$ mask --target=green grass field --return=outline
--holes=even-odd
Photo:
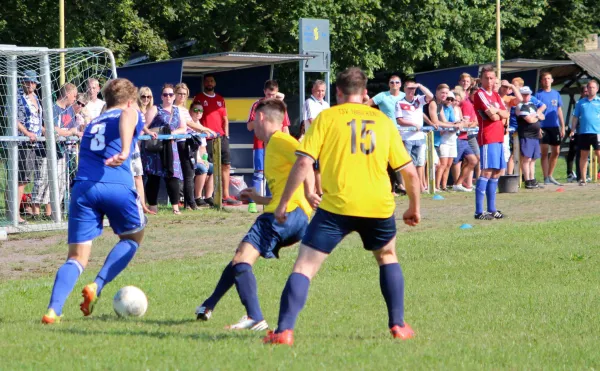
[[[444,194],[446,200],[436,201],[424,195],[421,226],[411,228],[398,224],[398,251],[406,281],[406,319],[416,331],[418,337],[405,343],[392,340],[387,331],[387,313],[379,288],[378,269],[370,253],[363,251],[355,234],[346,239],[331,256],[311,286],[308,302],[298,321],[294,348],[261,345],[262,334],[225,331],[224,326],[235,322],[245,313],[234,290],[227,294],[208,323],[195,322],[194,309],[211,293],[221,272],[255,216],[242,212],[192,211],[177,219],[167,212],[151,218],[145,242],[130,267],[106,289],[93,317],[83,319],[78,307],[82,286],[93,279],[116,237],[107,232],[95,242],[92,260],[65,306],[65,318],[60,325],[43,326],[39,323],[48,302],[55,271],[66,255],[65,232],[15,236],[0,248],[0,369],[176,370],[203,369],[593,369],[600,367],[600,276],[598,234],[598,186],[567,186],[563,194],[550,189],[498,195],[499,206],[511,219],[481,223],[472,219],[473,194]],[[297,253],[295,247],[283,251],[280,261],[259,261],[255,267],[263,312],[272,328],[276,325],[280,294]],[[119,320],[112,310],[112,297],[121,286],[135,285],[143,289],[149,298],[149,310],[142,319]],[[458,229],[463,222],[474,225],[474,229]],[[404,210],[406,199],[398,198],[399,210]]]

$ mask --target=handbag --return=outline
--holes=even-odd
[[[146,142],[145,147],[146,151],[153,153],[161,153],[164,148],[164,141],[157,139],[151,139]],[[170,134],[171,130],[170,131],[170,126],[173,116],[173,112],[172,112],[169,119],[169,123],[165,126],[150,128],[149,131],[154,132],[158,134]]]
[[[155,139],[150,139],[145,142],[145,150],[148,152],[154,153],[158,153],[162,152],[163,148],[163,140]],[[154,132],[158,134],[161,134],[161,128],[159,127],[157,128],[153,128],[149,129],[149,131]]]

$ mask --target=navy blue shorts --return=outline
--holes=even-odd
[[[302,240],[303,244],[308,246],[323,253],[330,254],[346,235],[352,232],[357,232],[361,238],[365,249],[371,251],[379,250],[392,240],[396,235],[396,227],[395,220],[393,215],[388,218],[371,218],[341,215],[332,213],[319,208],[310,223]]]
[[[287,214],[287,219],[283,225],[276,221],[273,213],[265,213],[259,216],[242,241],[251,244],[260,254],[263,258],[279,258],[279,250],[284,247],[292,245],[301,240],[305,233],[308,225],[308,217],[302,209],[299,207]]]
[[[541,158],[540,144],[540,140],[536,138],[520,138],[519,142],[520,144],[520,149],[521,155],[528,158],[535,159]]]
[[[457,155],[454,159],[453,163],[457,163],[462,161],[466,155],[475,155],[467,139],[458,139],[457,142]]]
[[[120,235],[132,234],[142,230],[147,222],[136,190],[121,184],[113,184],[88,181],[76,181],[72,191],[69,208],[68,229],[68,244],[91,241],[103,232],[103,219],[106,215],[115,234]]]

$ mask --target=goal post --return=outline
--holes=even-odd
[[[111,50],[102,47],[55,49],[0,45],[0,229],[9,233],[61,229],[66,228],[66,219],[71,183],[76,171],[78,143],[77,138],[60,138],[54,130],[55,126],[68,128],[62,125],[79,125],[71,119],[75,112],[61,116],[54,109],[59,94],[61,75],[65,76],[65,82],[73,84],[79,93],[86,93],[88,78],[98,79],[101,85],[117,77],[115,60]],[[29,117],[33,114],[37,115],[38,124],[43,126],[46,133],[36,138],[41,145],[30,142],[29,138],[19,133],[19,117]],[[24,104],[22,91],[24,78],[31,78],[32,74],[36,79],[36,104],[27,99]],[[26,218],[34,207],[42,216],[51,210],[51,218]],[[35,155],[23,156],[24,149],[34,149]],[[83,120],[86,115],[84,107],[78,114],[77,119]],[[23,166],[28,160],[35,166]],[[24,195],[19,200],[20,188]],[[28,223],[21,223],[20,219],[26,219]],[[61,65],[61,55],[65,57]]]

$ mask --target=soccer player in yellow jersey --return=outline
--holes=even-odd
[[[256,137],[266,143],[265,158],[265,174],[272,197],[261,197],[254,188],[248,188],[241,192],[242,198],[251,199],[258,204],[266,205],[264,214],[259,216],[239,245],[232,260],[226,267],[212,295],[196,309],[197,319],[206,321],[210,318],[215,307],[219,301],[234,284],[247,313],[239,322],[227,327],[231,329],[247,329],[258,331],[267,329],[268,325],[263,316],[258,299],[256,279],[252,270],[252,266],[260,256],[268,259],[278,257],[279,249],[299,242],[306,230],[310,214],[320,201],[320,197],[314,194],[314,175],[309,175],[304,181],[287,199],[286,205],[287,220],[282,223],[276,222],[273,214],[280,201],[289,174],[296,159],[295,151],[300,143],[288,134],[282,132],[282,125],[286,111],[285,103],[276,99],[266,99],[258,103],[253,124]]]
[[[336,93],[338,105],[322,112],[312,124],[297,151],[297,160],[289,176],[283,195],[275,212],[276,219],[283,223],[291,216],[287,211],[297,189],[312,174],[311,167],[315,160],[319,158],[324,195],[320,204],[304,235],[294,267],[282,294],[277,331],[268,333],[263,342],[274,344],[293,344],[293,331],[297,317],[306,302],[310,281],[315,275],[326,258],[344,237],[351,232],[358,232],[366,250],[372,251],[380,268],[380,286],[388,309],[389,327],[394,338],[408,339],[414,336],[413,330],[404,321],[404,280],[395,249],[396,228],[394,215],[395,203],[392,195],[389,191],[388,164],[396,171],[401,171],[409,198],[409,207],[402,217],[408,226],[416,226],[420,220],[419,204],[420,184],[416,170],[402,143],[399,133],[387,116],[373,108],[361,104],[366,93],[367,78],[359,68],[350,68],[337,75]]]

